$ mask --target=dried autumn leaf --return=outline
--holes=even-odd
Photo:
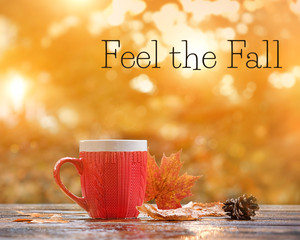
[[[20,215],[21,215],[33,217],[37,218],[46,217],[50,217],[54,215],[55,214],[51,214],[35,213],[25,213],[21,211],[15,211]]]
[[[30,222],[34,219],[16,219],[14,220],[12,221],[14,222]]]
[[[16,211],[18,214],[26,216],[29,216],[36,219],[15,219],[14,222],[20,222],[37,223],[66,223],[70,221],[63,219],[61,215],[59,214],[50,214],[32,213],[25,213],[21,211]],[[48,218],[49,217],[51,218]]]
[[[30,222],[33,223],[66,223],[70,222],[68,220],[64,220],[61,215],[57,214],[54,214],[53,216],[48,219],[34,219]]]
[[[173,209],[165,209],[167,210],[158,209],[154,206],[151,204],[143,204],[142,206],[138,206],[137,208],[140,213],[142,213],[146,214],[154,219],[163,220],[178,220],[176,221],[196,220],[202,217],[209,217],[213,216],[216,217],[225,216],[225,212],[222,208],[223,204],[219,202],[209,203],[205,204],[201,203],[195,203],[191,202],[181,208]]]
[[[173,209],[181,207],[180,201],[184,198],[192,195],[190,188],[195,184],[193,183],[201,177],[199,176],[191,176],[186,174],[186,173],[181,176],[178,175],[183,164],[180,160],[181,151],[171,155],[170,157],[163,156],[161,162],[161,166],[159,167],[156,162],[154,156],[150,155],[148,150],[147,173],[147,184],[145,196],[145,202],[155,199],[155,201],[159,209]]]

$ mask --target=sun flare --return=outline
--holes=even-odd
[[[25,95],[27,90],[27,84],[23,76],[22,76],[18,74],[15,74],[11,76],[7,84],[7,88],[6,88],[8,96],[10,99],[13,106],[16,110],[20,109],[23,104]]]

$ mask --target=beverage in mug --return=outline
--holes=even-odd
[[[74,201],[80,206],[87,211],[89,215],[93,218],[111,219],[112,218],[132,218],[137,217],[138,213],[136,206],[142,205],[144,199],[146,186],[147,148],[147,140],[84,140],[80,142],[80,151],[79,158],[66,157],[58,160],[54,168],[54,178],[61,189]],[[72,163],[76,168],[80,176],[81,180],[82,197],[78,197],[69,191],[62,182],[60,178],[60,167],[67,162]]]

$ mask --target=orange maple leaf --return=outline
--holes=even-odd
[[[190,188],[195,184],[193,183],[201,177],[199,176],[191,176],[186,173],[181,176],[178,175],[183,164],[180,160],[181,151],[178,152],[167,157],[163,154],[160,167],[156,164],[155,157],[150,155],[148,150],[147,169],[147,183],[145,197],[145,202],[155,199],[156,204],[159,209],[173,209],[181,207],[180,201],[184,198],[192,195]]]

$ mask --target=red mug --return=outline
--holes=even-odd
[[[54,177],[56,182],[63,192],[80,206],[87,211],[91,218],[96,218],[108,219],[117,218],[134,218],[138,216],[138,212],[136,206],[142,205],[144,199],[146,186],[147,146],[147,140],[84,140],[80,142],[80,151],[79,158],[66,157],[58,160],[54,168]],[[69,191],[62,182],[60,178],[60,169],[63,164],[68,162],[72,163],[76,168],[80,176],[81,180],[82,197],[78,197]]]

